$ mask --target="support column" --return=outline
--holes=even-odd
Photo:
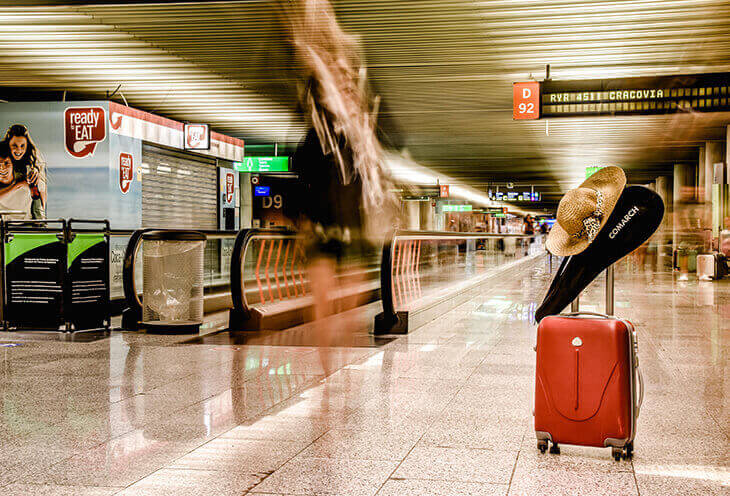
[[[724,161],[724,153],[725,143],[718,141],[708,142],[705,143],[704,182],[704,196],[702,199],[706,205],[705,209],[708,225],[713,231],[713,237],[717,237],[719,233],[720,220],[719,201],[720,185],[713,185],[714,169],[714,164],[719,163]]]
[[[693,164],[675,164],[673,178],[673,213],[672,248],[675,252],[681,249],[682,259],[686,260],[686,264],[680,264],[682,274],[686,277],[687,272],[694,272],[696,265],[696,255],[701,250],[703,243],[699,233],[699,213],[693,204],[696,196],[696,183],[697,167]]]
[[[420,229],[430,231],[434,230],[435,224],[435,209],[431,205],[431,200],[419,203],[420,207]]]
[[[663,200],[665,207],[665,214],[656,237],[657,241],[657,270],[662,271],[671,267],[672,247],[670,243],[672,239],[672,209],[673,205],[672,192],[672,177],[668,176],[658,176],[655,181],[656,185],[656,191]]]
[[[674,170],[672,187],[673,189],[673,201],[674,205],[690,203],[695,197],[696,166],[693,164],[674,164]]]
[[[725,151],[725,156],[721,159],[725,162],[726,168],[724,184],[721,185],[721,189],[722,207],[719,226],[719,230],[730,229],[730,223],[728,218],[730,215],[730,188],[727,183],[730,183],[730,124],[726,128]]]
[[[242,173],[239,175],[240,203],[240,210],[239,214],[240,218],[240,229],[252,228],[253,208],[253,198],[251,180],[251,174],[247,173]]]
[[[706,162],[705,155],[706,157],[706,149],[705,144],[699,147],[698,159],[697,176],[697,188],[695,196],[696,201],[700,203],[705,203],[706,170],[705,164]]]
[[[420,214],[419,210],[420,202],[412,201],[403,201],[407,220],[407,228],[411,230],[418,230],[420,227]]]

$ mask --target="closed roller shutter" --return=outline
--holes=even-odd
[[[217,230],[217,171],[215,159],[208,158],[143,143],[142,186],[142,227],[161,228],[186,228],[210,230]]]

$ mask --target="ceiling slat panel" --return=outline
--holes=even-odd
[[[575,181],[587,164],[610,163],[626,166],[634,177],[642,179],[670,171],[676,161],[694,160],[698,144],[707,139],[721,139],[730,117],[720,114],[578,119],[543,122],[512,122],[511,82],[543,78],[545,65],[550,63],[553,79],[592,78],[730,71],[730,4],[725,0],[462,0],[338,0],[332,2],[343,27],[362,41],[373,88],[383,99],[381,122],[387,134],[422,164],[482,187],[494,180],[536,181],[553,194]],[[251,140],[297,142],[306,126],[294,112],[297,72],[274,6],[266,1],[101,5],[54,7],[8,7],[0,15],[0,85],[104,93],[120,84],[128,103],[176,118],[209,122],[216,129]]]

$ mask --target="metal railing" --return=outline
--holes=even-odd
[[[376,321],[376,328],[386,329],[398,323],[398,313],[415,307],[426,298],[447,290],[454,285],[485,274],[491,269],[525,256],[543,252],[541,235],[472,233],[396,230],[386,239],[382,252],[380,277],[383,312]]]
[[[233,307],[230,312],[229,328],[241,328],[250,319],[252,306],[257,303],[263,305],[297,298],[307,295],[308,289],[304,275],[305,255],[301,236],[296,231],[285,229],[246,229],[239,232],[236,238],[231,256],[230,284]]]

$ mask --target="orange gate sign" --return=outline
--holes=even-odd
[[[539,119],[540,115],[540,82],[519,82],[513,84],[513,119],[519,120],[526,119]]]

